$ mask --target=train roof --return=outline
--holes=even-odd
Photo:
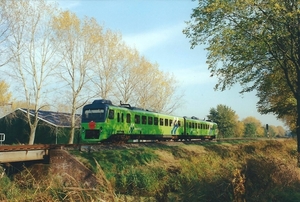
[[[149,113],[162,114],[166,116],[173,116],[174,118],[174,115],[165,114],[161,113],[151,110],[141,108],[132,106],[129,104],[125,104],[121,102],[120,101],[120,105],[116,105],[112,104],[111,100],[99,99],[100,100],[95,100],[88,106],[100,104],[105,105],[117,107],[121,107],[127,109],[136,111],[140,112]],[[186,116],[181,116],[179,117],[184,118],[188,120],[196,120],[206,122],[208,122],[215,123],[211,120],[202,119],[202,120],[195,116],[188,117]]]
[[[132,106],[129,104],[124,104],[121,102],[120,101],[120,105],[116,105],[112,104],[113,103],[109,100],[102,99],[98,100],[94,100],[91,105],[95,105],[100,104],[112,106],[125,108],[133,110],[145,111],[152,112],[156,112],[154,111],[153,111],[146,109],[141,108],[133,106]]]

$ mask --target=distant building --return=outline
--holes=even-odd
[[[71,127],[71,117],[69,113],[64,113],[47,111],[39,110],[38,115],[39,123],[36,132],[34,144],[67,144],[69,139],[70,131]],[[0,133],[5,133],[5,140],[2,144],[28,144],[29,140],[30,128],[27,119],[27,109],[18,108],[13,112],[5,116],[0,119]],[[78,143],[80,132],[80,125],[81,115],[76,114],[76,126],[74,138],[74,143]],[[30,109],[29,113],[33,118],[34,111]]]

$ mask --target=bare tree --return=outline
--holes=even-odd
[[[140,56],[136,50],[123,45],[121,49],[122,56],[118,63],[119,65],[116,80],[115,81],[116,89],[114,89],[114,96],[120,101],[134,105],[135,105],[144,109],[148,109],[157,111],[161,112],[170,113],[174,111],[181,103],[182,95],[177,89],[177,83],[175,79],[172,75],[163,72],[159,70],[158,64],[154,64],[149,62],[145,57]]]
[[[60,56],[63,60],[59,73],[70,92],[67,97],[70,99],[71,117],[71,129],[69,141],[69,144],[72,144],[74,140],[74,134],[76,125],[75,114],[76,116],[76,111],[84,105],[92,95],[89,95],[88,84],[90,81],[90,77],[89,73],[92,68],[92,62],[96,54],[96,44],[98,44],[101,39],[101,28],[94,19],[85,18],[84,20],[80,20],[75,14],[66,11],[61,13],[59,17],[55,18],[53,24],[56,34],[56,38],[60,43],[60,50],[59,52]]]
[[[100,96],[101,98],[106,99],[112,96],[114,90],[117,73],[121,58],[122,57],[121,48],[123,45],[121,41],[121,35],[117,33],[112,32],[111,30],[107,30],[105,33],[101,34],[101,41],[95,45],[97,49],[97,53],[94,58],[95,67],[93,68],[95,77],[94,76],[92,80],[96,89],[96,95]]]
[[[138,74],[140,79],[138,80],[139,84],[136,87],[135,92],[137,100],[136,101],[138,106],[142,108],[146,109],[150,107],[152,108],[151,103],[150,105],[151,101],[155,98],[157,85],[155,83],[157,76],[159,73],[158,65],[157,64],[153,64],[148,61],[143,57],[140,60],[140,64],[137,73]]]
[[[178,90],[177,81],[174,77],[174,76],[168,73],[165,73],[160,71],[156,76],[155,80],[153,85],[155,86],[155,95],[151,101],[150,106],[157,111],[164,112],[169,114],[171,113],[182,105],[182,101],[183,93]]]
[[[0,67],[5,65],[8,63],[12,56],[13,55],[9,54],[9,37],[10,37],[12,33],[10,30],[10,29],[13,25],[16,22],[10,19],[13,17],[11,12],[10,12],[13,7],[15,1],[13,0],[1,0],[0,3],[0,59]]]
[[[122,48],[122,58],[116,75],[117,79],[115,83],[116,87],[115,92],[114,94],[117,99],[118,100],[123,102],[124,103],[135,103],[134,94],[136,87],[140,81],[141,80],[139,72],[140,58],[139,54],[136,49],[131,49],[124,45]]]
[[[38,124],[38,110],[43,107],[43,100],[49,92],[48,88],[45,87],[52,83],[51,82],[50,78],[54,69],[58,66],[59,61],[55,57],[55,53],[57,49],[57,44],[51,28],[51,19],[57,12],[56,7],[52,4],[47,4],[47,2],[43,0],[30,1],[24,0],[17,1],[11,1],[10,10],[12,23],[10,29],[11,33],[10,42],[11,54],[13,56],[8,74],[14,78],[15,83],[21,92],[21,95],[24,95],[26,100],[28,109],[27,117],[30,128],[29,145],[34,143],[36,128]],[[33,104],[34,106],[34,113],[32,117],[29,112],[29,106]]]
[[[150,109],[161,112],[170,113],[174,111],[180,104],[182,96],[177,90],[176,81],[174,77],[159,70],[158,64],[153,64],[148,61],[142,56],[140,63],[137,73],[139,76],[139,82],[135,89],[135,96],[137,99],[136,104],[140,107],[146,109]]]

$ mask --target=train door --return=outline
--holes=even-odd
[[[186,117],[183,117],[183,127],[184,131],[183,129],[183,135],[187,135],[187,126]]]

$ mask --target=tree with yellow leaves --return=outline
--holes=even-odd
[[[4,81],[0,81],[0,102],[1,114],[4,115],[10,112],[12,109],[13,104],[12,99],[12,94],[9,90],[9,85]]]
[[[2,106],[6,105],[11,104],[12,95],[10,91],[9,93],[9,88],[8,84],[4,81],[0,81],[0,106]]]
[[[62,82],[67,86],[67,90],[63,92],[65,97],[69,102],[71,114],[71,130],[69,140],[69,144],[73,144],[76,124],[75,117],[77,110],[83,106],[88,100],[90,98],[94,96],[93,89],[89,90],[91,78],[91,74],[89,74],[94,67],[93,62],[95,57],[97,57],[97,45],[101,40],[101,28],[94,19],[85,18],[82,20],[78,18],[75,14],[68,11],[63,11],[58,17],[54,18],[52,26],[55,32],[56,39],[60,44],[60,49],[57,55],[62,61],[58,73],[62,79]]]
[[[245,126],[245,134],[246,136],[255,137],[260,137],[264,136],[264,129],[262,125],[261,121],[260,121],[254,117],[250,116],[242,120]],[[251,130],[252,129],[254,130]]]
[[[137,86],[141,80],[140,63],[140,55],[136,49],[132,49],[125,45],[124,45],[120,47],[121,53],[121,58],[120,62],[119,67],[116,73],[116,78],[114,96],[116,100],[116,101],[120,101],[123,103],[127,103],[136,104],[135,93]]]
[[[115,85],[117,78],[118,73],[118,69],[122,68],[121,61],[125,54],[121,51],[124,45],[121,39],[121,34],[108,30],[104,31],[99,32],[100,39],[98,42],[94,44],[96,50],[96,54],[93,58],[93,66],[92,70],[94,75],[92,80],[94,88],[95,93],[103,99],[107,99],[113,96],[115,89]]]
[[[10,34],[10,49],[12,58],[9,63],[10,67],[6,73],[14,79],[14,83],[18,88],[19,95],[24,96],[28,107],[33,105],[34,115],[33,117],[27,112],[27,120],[30,127],[29,141],[28,144],[34,144],[35,134],[39,119],[38,118],[38,110],[42,108],[47,103],[46,96],[52,93],[45,87],[51,83],[51,78],[53,71],[58,65],[59,61],[54,57],[58,47],[57,42],[54,38],[53,31],[51,27],[51,18],[57,14],[57,8],[52,4],[49,4],[43,0],[31,1],[23,0],[13,1],[7,1],[7,7],[8,11],[11,15],[9,28]]]

